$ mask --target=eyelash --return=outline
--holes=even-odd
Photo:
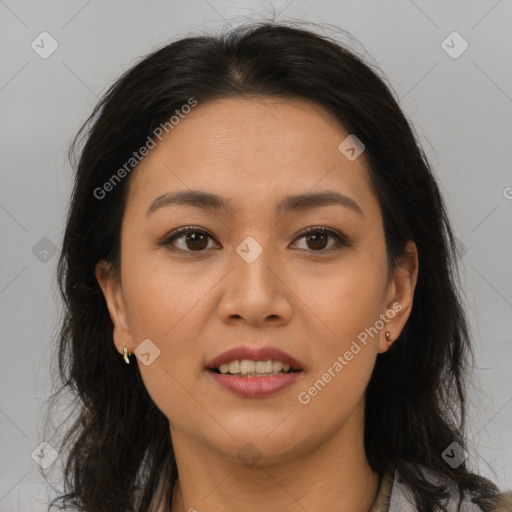
[[[341,247],[350,245],[346,237],[334,230],[323,226],[314,226],[306,228],[295,240],[305,237],[306,235],[320,233],[329,235],[334,238],[335,238],[337,243],[329,249],[313,250],[307,251],[309,252],[323,254],[329,254],[340,249]],[[197,233],[204,234],[215,240],[208,232],[203,229],[198,228],[194,226],[186,226],[177,229],[170,233],[159,245],[164,246],[171,250],[190,253],[201,253],[206,252],[207,248],[199,251],[179,249],[172,247],[172,243],[176,240],[189,233]]]

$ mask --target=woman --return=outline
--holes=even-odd
[[[466,462],[464,378],[470,349],[468,329],[456,288],[455,246],[444,204],[426,159],[398,105],[383,81],[362,61],[337,42],[299,28],[264,22],[239,28],[225,35],[187,38],[161,48],[129,70],[105,95],[79,134],[89,127],[79,160],[59,267],[59,281],[67,312],[60,336],[59,360],[64,385],[79,396],[78,417],[67,439],[66,494],[53,502],[84,511],[295,511],[338,510],[355,511],[512,510],[510,495],[499,494],[493,483],[471,472]]]

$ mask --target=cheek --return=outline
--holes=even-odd
[[[352,355],[350,361],[346,356],[346,351],[333,358],[316,374],[304,380],[304,384],[298,391],[296,397],[301,426],[307,431],[315,432],[318,428],[319,418],[323,429],[338,431],[350,418],[354,418],[353,413],[357,408],[362,414],[358,417],[362,420],[364,394],[373,370],[376,353],[369,347],[360,346],[357,353]]]
[[[123,288],[127,302],[130,321],[130,328],[135,338],[136,343],[145,338],[153,338],[161,342],[165,340],[182,339],[176,336],[182,325],[190,322],[189,317],[194,317],[194,310],[209,287],[208,279],[200,272],[184,271],[183,266],[172,264],[162,255],[155,257],[149,253],[145,255],[140,250],[139,254],[128,255],[123,263]]]
[[[325,285],[320,288],[318,276],[311,281],[302,281],[302,295],[308,297],[307,304],[311,311],[315,313],[318,335],[311,353],[313,365],[298,394],[297,400],[308,414],[303,419],[308,422],[318,415],[325,416],[327,410],[335,424],[345,419],[361,400],[372,373],[377,355],[377,341],[379,333],[375,326],[382,312],[382,299],[385,282],[384,267],[381,262],[369,259],[347,260],[335,270],[331,270],[324,278]]]
[[[204,278],[188,276],[164,266],[152,265],[131,265],[126,263],[126,293],[128,304],[130,329],[135,346],[146,339],[150,339],[158,349],[158,357],[148,366],[144,365],[141,360],[136,359],[145,386],[154,403],[172,422],[178,418],[189,418],[195,402],[190,398],[197,396],[196,379],[201,367],[202,359],[197,344],[202,330],[197,318],[198,304],[205,292]]]
[[[352,341],[375,324],[383,310],[383,299],[385,287],[385,266],[383,262],[370,258],[362,258],[350,256],[321,274],[309,275],[305,272],[297,282],[297,294],[306,306],[304,310],[318,325],[318,334],[323,341],[320,346],[325,348],[330,354],[346,350]]]

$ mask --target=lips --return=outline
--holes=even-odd
[[[244,360],[260,361],[273,360],[280,361],[285,364],[289,364],[293,370],[303,370],[304,367],[302,363],[298,361],[288,354],[274,347],[269,347],[253,348],[246,346],[241,346],[226,351],[216,357],[207,364],[207,369],[213,370],[217,370],[221,364],[225,364],[235,360]]]

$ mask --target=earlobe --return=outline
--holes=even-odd
[[[384,339],[380,338],[379,340],[378,349],[378,353],[382,353],[387,352],[392,345],[394,341],[394,340],[389,331],[385,331]]]
[[[413,298],[417,280],[418,270],[418,252],[414,241],[408,241],[405,248],[404,255],[401,259],[389,287],[392,296],[388,304],[385,314],[389,319],[384,334],[379,337],[378,352],[383,353],[387,351],[399,336],[409,317],[412,310]]]
[[[121,286],[120,279],[112,270],[111,264],[105,260],[101,260],[96,264],[95,271],[95,275],[99,285],[102,290],[106,303],[113,326],[113,340],[119,353],[123,355],[123,341],[130,351],[133,344],[128,325],[126,308]]]
[[[382,353],[387,351],[392,345],[394,340],[392,339],[391,334],[389,331],[385,331],[385,340],[382,347],[379,347],[379,353]]]

